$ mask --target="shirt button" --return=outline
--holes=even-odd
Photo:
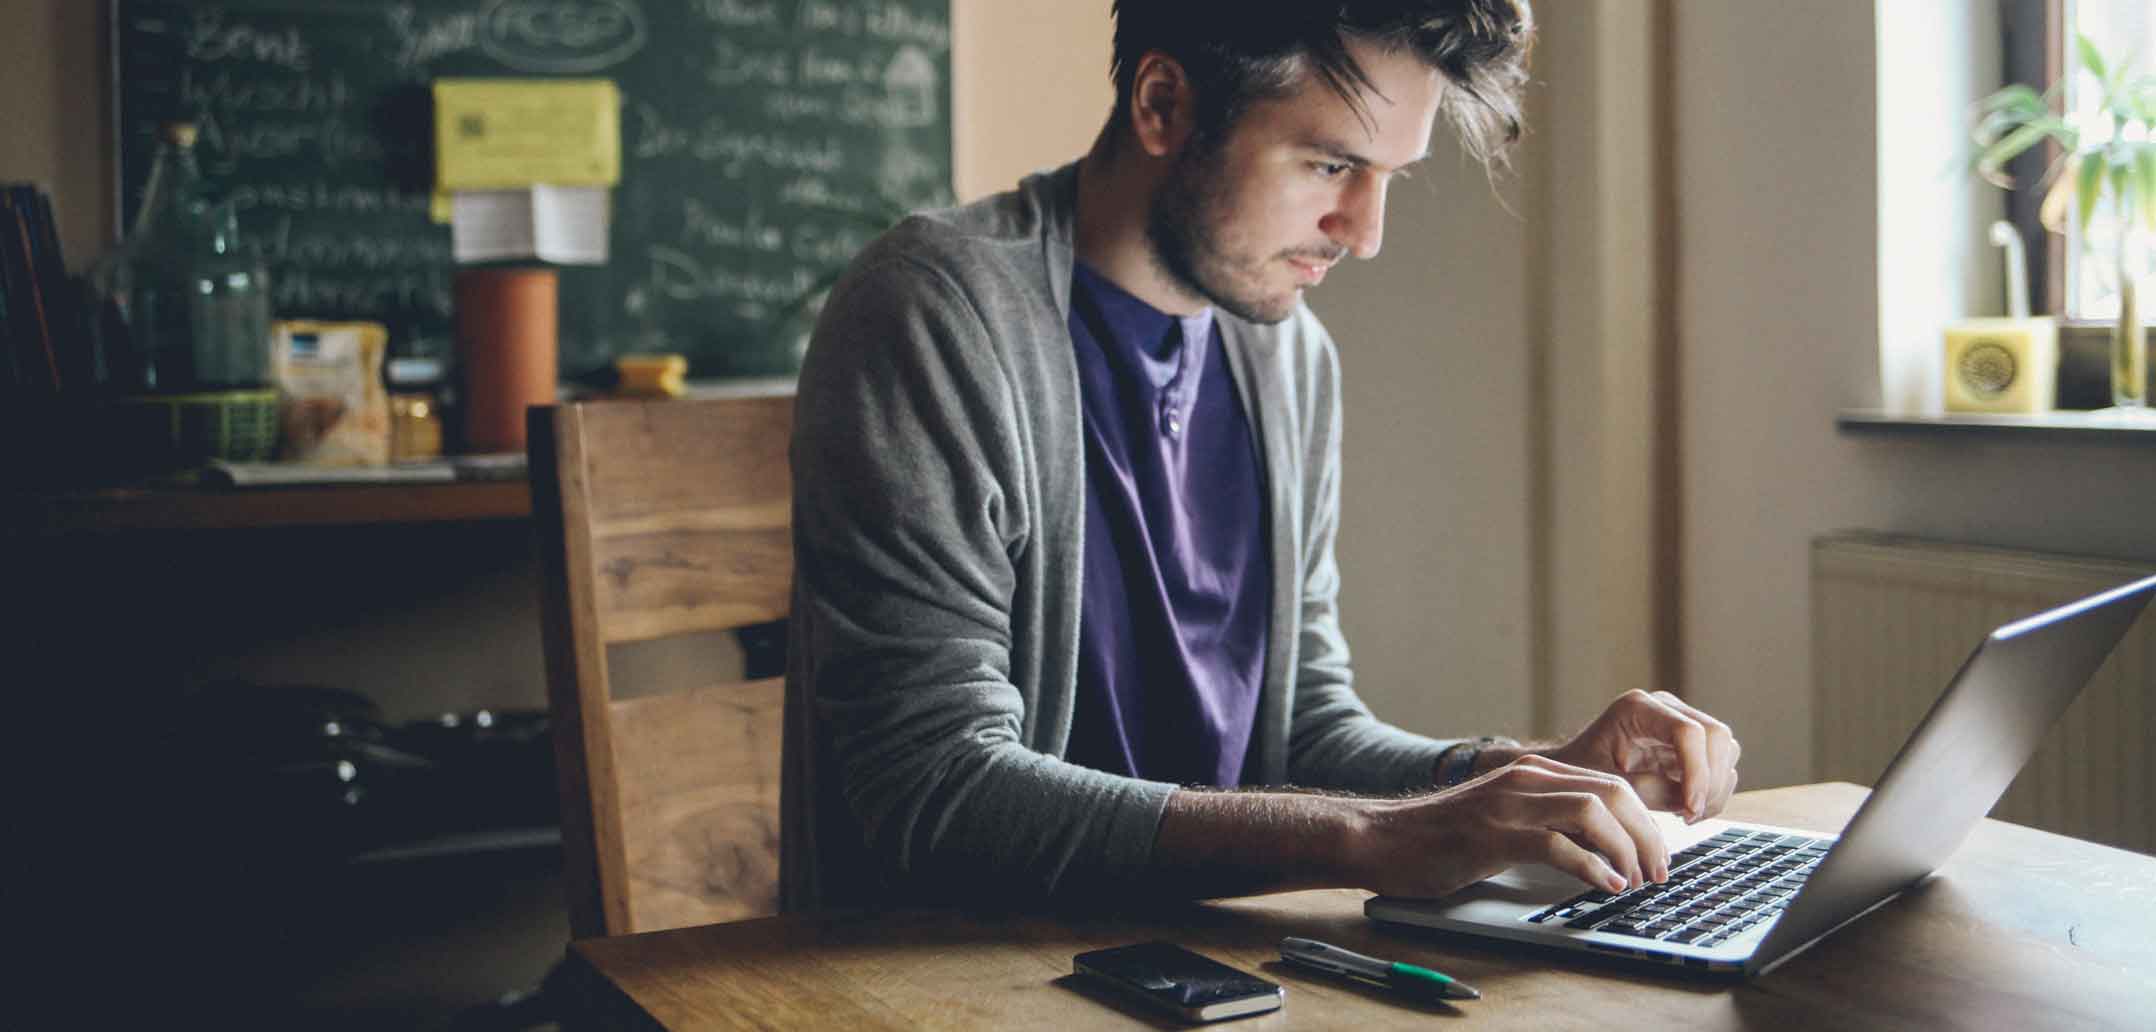
[[[1179,418],[1174,417],[1170,417],[1166,424],[1166,432],[1168,436],[1172,438],[1179,437],[1182,430],[1182,424]]]

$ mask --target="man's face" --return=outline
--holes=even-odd
[[[1293,95],[1250,106],[1222,141],[1187,145],[1152,202],[1148,230],[1155,257],[1169,277],[1190,293],[1246,320],[1276,324],[1292,315],[1305,289],[1319,283],[1330,266],[1348,254],[1371,259],[1380,248],[1386,190],[1393,175],[1425,156],[1444,83],[1438,73],[1407,52],[1388,54],[1351,39],[1349,49],[1377,89],[1364,92],[1368,123],[1336,93],[1309,74]]]

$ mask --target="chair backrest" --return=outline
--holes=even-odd
[[[544,576],[541,598],[563,817],[565,868],[572,933],[581,938],[734,920],[777,913],[783,679],[725,680],[712,671],[681,690],[652,695],[613,680],[622,652],[666,639],[722,640],[715,633],[758,627],[788,616],[792,572],[789,445],[793,408],[791,396],[645,402],[612,400],[534,408],[529,418],[530,472]]]

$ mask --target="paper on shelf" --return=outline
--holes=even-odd
[[[608,258],[610,217],[609,190],[603,187],[541,184],[519,189],[457,191],[453,196],[451,221],[454,259],[460,263],[500,259],[535,258],[559,264],[604,264]]]
[[[455,467],[445,461],[369,466],[326,467],[284,462],[243,462],[212,460],[208,467],[213,477],[235,487],[322,484],[408,483],[447,483],[459,479]]]
[[[516,480],[526,476],[527,458],[524,452],[449,456],[437,459],[373,466],[326,467],[284,462],[243,462],[212,459],[206,470],[213,481],[236,487],[330,484],[412,484]]]

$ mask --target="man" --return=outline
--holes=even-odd
[[[797,569],[789,675],[785,905],[798,908],[893,898],[1091,899],[1114,894],[1213,896],[1323,885],[1438,896],[1522,862],[1545,862],[1609,891],[1667,877],[1667,852],[1647,808],[1675,809],[1696,820],[1719,811],[1735,786],[1738,747],[1726,726],[1668,694],[1628,693],[1573,739],[1529,747],[1503,739],[1433,740],[1379,723],[1357,698],[1336,617],[1339,426],[1336,352],[1302,295],[1340,258],[1378,253],[1387,185],[1424,156],[1440,111],[1486,161],[1519,135],[1517,94],[1532,30],[1523,0],[1406,0],[1255,5],[1211,0],[1117,0],[1114,113],[1083,160],[968,207],[911,218],[864,251],[827,303],[801,376],[794,447]]]

